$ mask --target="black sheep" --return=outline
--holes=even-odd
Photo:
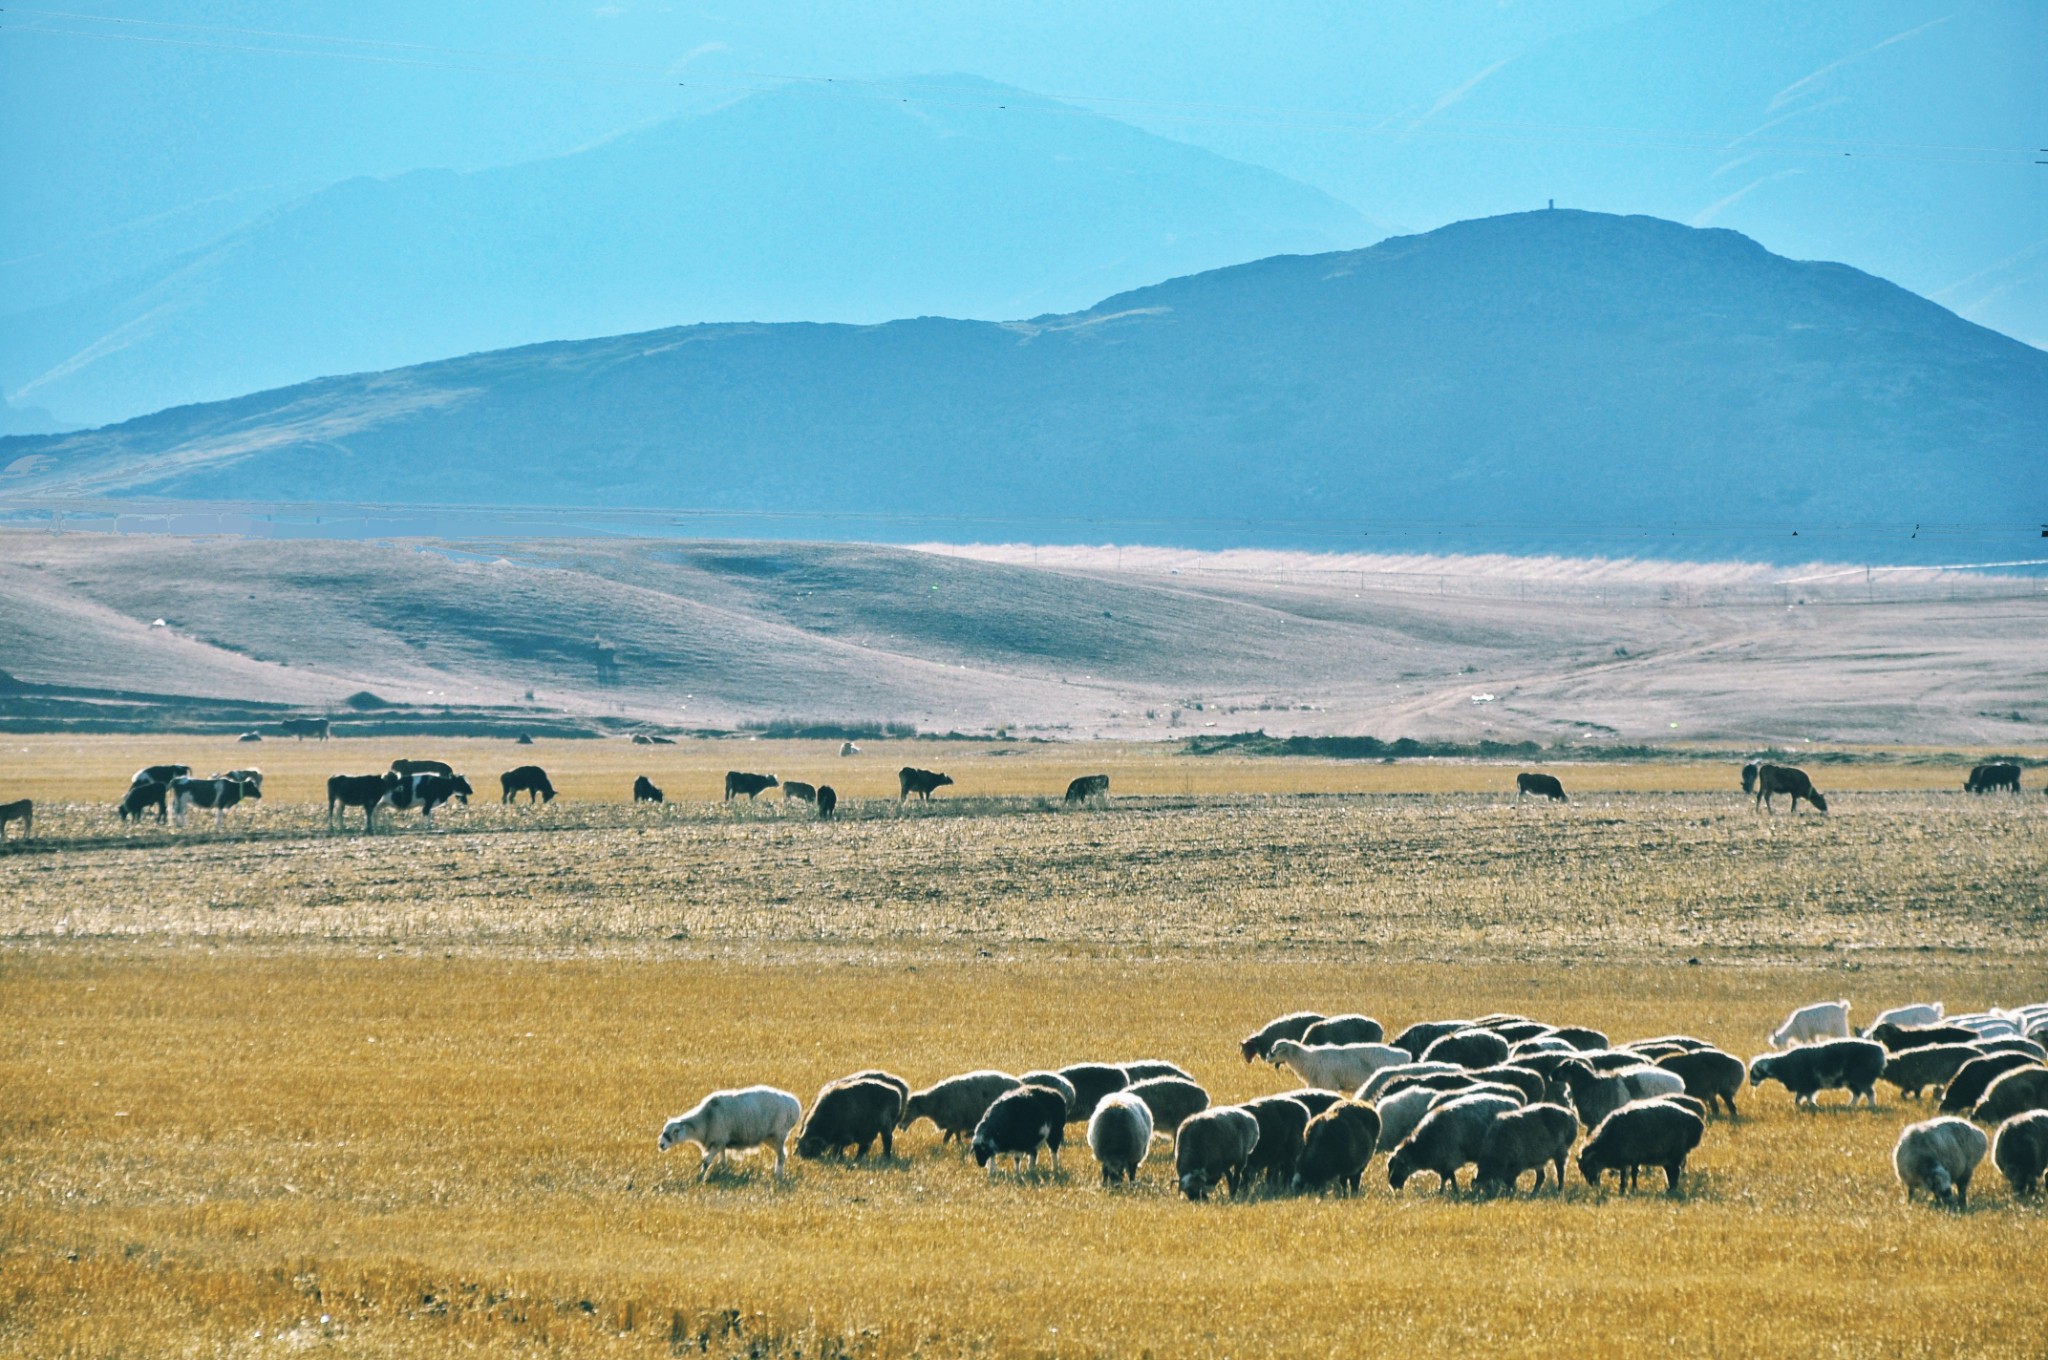
[[[1684,1081],[1686,1093],[1701,1100],[1712,1110],[1723,1104],[1731,1118],[1737,1117],[1735,1098],[1743,1086],[1746,1072],[1741,1059],[1717,1049],[1705,1048],[1675,1052],[1657,1060],[1656,1066],[1672,1071]]]
[[[1033,1170],[1037,1167],[1039,1147],[1048,1147],[1055,1172],[1067,1118],[1067,1104],[1060,1092],[1047,1087],[1025,1085],[1004,1093],[991,1104],[974,1131],[971,1148],[976,1164],[985,1167],[993,1178],[996,1157],[1009,1156],[1014,1160],[1028,1156]]]
[[[1589,1184],[1597,1188],[1605,1171],[1617,1172],[1624,1190],[1634,1189],[1642,1166],[1662,1167],[1667,1175],[1667,1196],[1679,1196],[1679,1183],[1688,1157],[1704,1136],[1705,1121],[1692,1111],[1670,1101],[1651,1100],[1625,1106],[1608,1115],[1594,1131],[1578,1159],[1579,1169]]]
[[[1750,1084],[1759,1086],[1767,1080],[1778,1080],[1794,1095],[1795,1104],[1817,1109],[1815,1097],[1821,1090],[1848,1089],[1852,1108],[1858,1098],[1874,1108],[1874,1086],[1883,1073],[1888,1056],[1882,1044],[1862,1039],[1833,1039],[1757,1057],[1750,1064]]]
[[[1121,1066],[1097,1063],[1080,1063],[1061,1068],[1057,1073],[1074,1088],[1075,1095],[1070,1112],[1070,1122],[1082,1122],[1091,1117],[1102,1098],[1110,1093],[1125,1089],[1131,1082]]]
[[[1259,1126],[1258,1140],[1244,1168],[1247,1178],[1263,1175],[1268,1184],[1290,1184],[1294,1176],[1311,1115],[1306,1106],[1286,1095],[1274,1095],[1246,1102],[1240,1107],[1253,1115]]]
[[[860,1078],[830,1083],[820,1091],[799,1133],[796,1151],[800,1157],[814,1159],[830,1153],[839,1154],[851,1146],[857,1159],[865,1157],[871,1145],[879,1138],[883,1159],[893,1157],[893,1132],[902,1114],[907,1092],[883,1080]]]

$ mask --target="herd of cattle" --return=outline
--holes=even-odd
[[[1893,1170],[1905,1192],[1964,1207],[1972,1177],[1987,1151],[2017,1197],[2033,1197],[2048,1161],[2048,1003],[1946,1018],[1939,1003],[1892,1008],[1854,1037],[1845,1000],[1801,1008],[1771,1038],[1774,1050],[1747,1063],[1693,1036],[1674,1034],[1616,1044],[1595,1028],[1548,1025],[1514,1014],[1412,1023],[1388,1042],[1382,1024],[1366,1015],[1299,1012],[1280,1017],[1240,1041],[1241,1058],[1291,1070],[1301,1088],[1220,1107],[1187,1071],[1168,1061],[1088,1062],[1016,1075],[986,1069],[949,1077],[919,1091],[887,1070],[864,1070],[825,1084],[806,1111],[797,1095],[765,1085],[714,1092],[662,1127],[657,1147],[698,1144],[700,1181],[731,1152],[768,1148],[782,1176],[792,1133],[799,1158],[894,1156],[894,1135],[928,1119],[946,1144],[958,1139],[992,1178],[1001,1159],[1036,1170],[1042,1150],[1056,1170],[1068,1127],[1081,1125],[1105,1186],[1136,1179],[1160,1139],[1170,1141],[1175,1184],[1192,1201],[1223,1185],[1235,1199],[1251,1192],[1357,1191],[1374,1157],[1386,1153],[1385,1177],[1394,1193],[1423,1171],[1453,1194],[1466,1167],[1475,1168],[1470,1188],[1484,1196],[1513,1195],[1525,1173],[1563,1193],[1569,1159],[1596,1190],[1610,1173],[1626,1193],[1644,1170],[1663,1170],[1667,1195],[1679,1197],[1687,1162],[1714,1118],[1735,1119],[1742,1087],[1780,1082],[1806,1110],[1833,1089],[1873,1106],[1880,1080],[1910,1099],[1940,1095],[1940,1113],[1906,1127],[1892,1149]]]
[[[329,823],[352,809],[363,811],[365,831],[374,831],[377,809],[417,809],[429,826],[436,808],[455,801],[466,805],[474,791],[468,780],[445,761],[400,758],[381,774],[332,776],[327,782]],[[182,826],[193,807],[214,811],[217,828],[234,805],[262,798],[263,773],[253,767],[195,778],[188,765],[164,764],[138,770],[117,807],[122,820],[138,820],[152,808],[160,824],[169,816]],[[1741,768],[1742,789],[1765,811],[1773,810],[1773,796],[1787,794],[1796,813],[1802,801],[1825,814],[1829,803],[1803,769],[1752,760]],[[840,798],[831,785],[780,779],[775,775],[728,770],[723,786],[726,802],[780,788],[786,801],[808,803],[822,819],[834,817]],[[500,774],[501,802],[510,804],[522,793],[532,802],[551,802],[557,793],[541,766],[524,765]],[[2021,767],[2015,762],[1990,762],[1973,766],[1963,787],[1967,793],[2021,792]],[[899,770],[899,802],[915,797],[928,802],[938,789],[955,784],[948,774],[906,766]],[[1559,802],[1569,801],[1560,780],[1554,775],[1525,772],[1516,775],[1517,800],[1533,795]],[[1108,797],[1110,780],[1106,773],[1076,777],[1066,786],[1064,801],[1071,805]],[[0,841],[10,823],[20,823],[26,836],[33,830],[33,802],[26,799],[0,805]],[[665,792],[643,775],[634,779],[632,802],[665,803]]]

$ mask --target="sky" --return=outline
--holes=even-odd
[[[351,176],[530,162],[766,88],[791,99],[862,98],[862,81],[955,72],[1024,87],[1306,182],[1398,232],[1538,206],[1544,202],[1738,229],[1783,255],[1840,260],[1888,278],[2029,344],[2048,345],[2048,12],[2039,0],[1803,0],[1798,6],[1747,0],[1272,0],[1259,6],[1160,0],[727,4],[262,0],[78,0],[83,9],[5,8],[0,20],[0,281],[0,316],[101,283],[206,242],[280,204]]]

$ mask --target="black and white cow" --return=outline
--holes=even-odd
[[[183,827],[189,809],[195,806],[212,810],[216,819],[216,829],[223,828],[226,810],[244,801],[261,800],[260,787],[225,774],[202,779],[183,775],[170,781],[170,798],[174,824]]]
[[[401,780],[388,799],[390,805],[396,807],[418,807],[424,823],[431,825],[434,811],[440,805],[458,799],[465,805],[474,791],[464,776],[457,774],[418,773]]]

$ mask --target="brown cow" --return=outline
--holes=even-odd
[[[1790,795],[1795,813],[1801,799],[1807,800],[1818,812],[1827,813],[1828,805],[1824,796],[1814,788],[1808,774],[1796,767],[1785,767],[1767,763],[1760,766],[1757,773],[1756,802],[1767,811],[1771,810],[1771,799],[1774,794],[1782,793]]]
[[[915,792],[925,801],[929,801],[934,791],[940,787],[952,785],[954,781],[948,775],[910,767],[902,767],[899,771],[899,802]]]

